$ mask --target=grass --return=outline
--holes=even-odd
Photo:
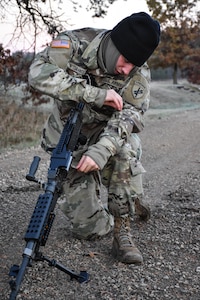
[[[7,101],[4,98],[0,97],[0,107],[1,105],[0,114],[0,151],[7,148],[21,148],[34,145],[40,142],[40,138],[43,126],[45,121],[47,117],[47,113],[40,112],[35,109],[27,109],[21,106],[20,107],[13,102],[11,103]]]

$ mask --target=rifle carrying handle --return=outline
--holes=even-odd
[[[37,182],[37,179],[35,178],[35,174],[38,168],[39,164],[41,158],[38,156],[34,156],[33,160],[30,167],[29,172],[26,176],[26,178],[27,180]]]

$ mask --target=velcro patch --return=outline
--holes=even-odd
[[[70,44],[69,41],[65,40],[53,40],[51,43],[51,47],[54,48],[65,48],[69,49],[70,48]]]
[[[141,82],[136,81],[132,89],[132,93],[134,98],[137,99],[143,97],[144,92],[145,88]]]

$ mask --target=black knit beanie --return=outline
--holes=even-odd
[[[157,46],[158,46],[160,37],[160,26],[158,21],[154,20],[151,16],[144,12],[135,13],[124,19],[115,26],[111,32],[111,38],[114,44],[120,53],[130,62],[136,66],[140,67],[145,63],[154,51]]]

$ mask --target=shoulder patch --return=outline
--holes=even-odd
[[[134,83],[134,85],[132,89],[132,93],[134,98],[137,99],[143,97],[145,89],[145,88],[141,82],[137,81]]]
[[[52,49],[53,48],[65,48],[69,49],[70,47],[70,42],[66,40],[62,40],[62,39],[60,40],[53,40],[50,45]]]

